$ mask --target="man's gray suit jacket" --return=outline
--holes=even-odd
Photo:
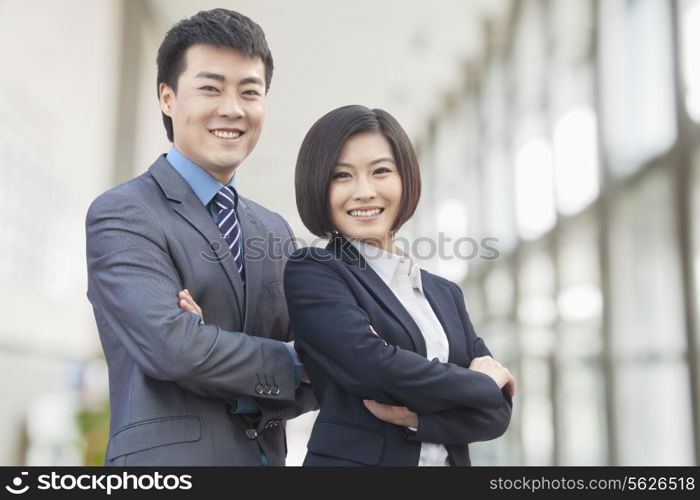
[[[108,367],[111,405],[110,436],[105,458],[105,465],[260,465],[262,449],[271,465],[283,465],[286,453],[284,421],[317,406],[310,389],[305,383],[295,390],[294,366],[284,341],[292,340],[283,287],[283,271],[287,256],[293,251],[292,234],[284,218],[240,196],[237,213],[246,242],[245,259],[246,283],[244,288],[232,257],[211,215],[177,171],[161,156],[145,173],[99,196],[90,206],[86,219],[88,290]],[[226,402],[242,396],[253,396],[263,412],[260,421],[251,425],[244,417],[230,413]],[[178,292],[186,287],[202,309],[206,325],[200,325],[198,316],[178,309]]]

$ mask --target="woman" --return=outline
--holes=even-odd
[[[328,247],[299,249],[287,264],[283,281],[295,340],[321,409],[312,431],[304,465],[443,465],[464,466],[470,464],[467,443],[499,437],[509,425],[515,384],[511,373],[492,358],[483,341],[475,335],[458,285],[419,269],[395,244],[396,231],[412,216],[420,196],[420,177],[415,153],[402,127],[386,111],[348,105],[326,114],[314,124],[305,137],[297,161],[295,179],[297,204],[303,224],[314,234],[329,238]]]

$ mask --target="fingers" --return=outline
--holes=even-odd
[[[516,390],[516,383],[514,378],[510,372],[510,371],[506,369],[504,370],[508,371],[509,379],[505,386],[507,390],[509,395],[511,398],[515,396]]]
[[[380,411],[380,404],[373,400],[365,399],[364,398],[363,403],[368,410],[376,417],[382,419],[379,415]]]
[[[302,383],[311,384],[311,381],[305,368],[303,367],[302,366],[301,381]]]
[[[491,377],[501,389],[505,387],[508,393],[512,398],[515,394],[515,381],[513,376],[509,370],[492,357],[488,356],[474,358],[470,364],[469,369],[483,373]]]
[[[377,418],[381,420],[395,425],[413,427],[418,427],[418,418],[417,414],[413,412],[406,407],[402,406],[397,406],[380,403],[373,400],[364,399],[363,402],[366,408]]]
[[[179,302],[179,306],[183,311],[194,313],[200,316],[203,322],[203,313],[201,309],[191,296],[188,290],[184,289],[178,293]]]
[[[372,325],[369,325],[370,330],[372,334],[380,338],[381,338],[374,328],[373,329]],[[381,339],[384,343],[385,346],[388,345],[386,341],[383,339]]]
[[[186,311],[191,312],[197,313],[197,306],[193,299],[186,290],[183,290],[178,293],[179,301],[180,308]]]

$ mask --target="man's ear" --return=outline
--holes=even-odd
[[[162,112],[167,116],[172,116],[172,103],[175,96],[175,93],[173,89],[162,81],[159,85],[159,101]]]

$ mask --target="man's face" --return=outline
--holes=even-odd
[[[260,57],[251,58],[230,48],[218,48],[210,45],[199,44],[189,47],[185,53],[186,68],[179,77],[177,94],[166,84],[160,84],[160,101],[162,112],[173,119],[174,146],[184,155],[225,184],[229,181],[235,168],[251,153],[259,138],[264,120],[266,103],[264,64]]]

